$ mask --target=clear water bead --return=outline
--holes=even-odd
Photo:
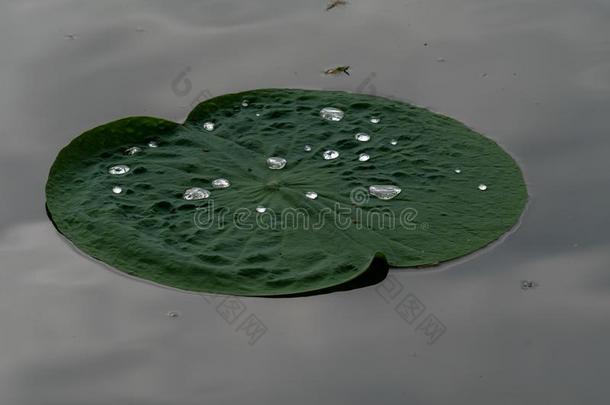
[[[339,152],[338,152],[334,150],[327,150],[323,152],[323,158],[326,160],[331,160],[335,159],[339,157]]]
[[[120,186],[115,186],[112,188],[112,192],[115,194],[121,194],[123,190]]]
[[[285,166],[287,162],[285,158],[279,157],[269,157],[267,160],[267,165],[269,169],[276,170],[283,169]]]
[[[370,135],[366,133],[358,133],[355,135],[355,139],[361,142],[368,142],[370,139]]]
[[[258,206],[256,209],[257,212],[260,213],[265,213],[267,210],[267,208],[262,206]]]
[[[213,131],[215,127],[215,124],[212,122],[205,122],[203,125],[204,129],[208,131]]]
[[[114,175],[123,175],[129,172],[130,170],[129,166],[125,165],[117,165],[113,166],[108,169],[108,173]]]
[[[305,145],[304,148],[304,149],[306,152],[310,152],[312,149],[313,148],[309,145]]]
[[[397,145],[398,141],[396,139],[392,139],[390,142],[390,144],[394,146]]]
[[[375,116],[374,118],[373,116],[370,120],[371,123],[375,124],[379,123],[381,119],[380,118]]]
[[[320,116],[324,119],[330,121],[340,121],[342,120],[344,116],[344,112],[342,110],[332,107],[324,107],[320,112]]]
[[[196,187],[186,189],[183,195],[183,199],[188,201],[206,199],[210,197],[210,192],[207,190],[202,188]]]
[[[259,113],[254,114],[257,116],[255,117],[260,117],[261,114]]]
[[[313,200],[317,198],[318,196],[318,194],[317,193],[313,191],[308,191],[310,192],[306,192],[305,195],[308,199],[312,199]]]
[[[241,104],[243,108],[244,107],[248,107],[249,105],[249,104],[248,100],[243,100]]]
[[[392,185],[371,185],[369,188],[369,193],[374,196],[382,200],[389,200],[395,197],[403,191],[399,187]]]
[[[142,151],[142,150],[140,147],[134,146],[126,149],[124,152],[125,155],[130,155],[128,156],[134,155]]]
[[[156,148],[158,147],[158,143],[155,141],[149,141],[148,143],[148,147],[152,148]]]
[[[370,158],[369,154],[363,153],[361,155],[360,153],[358,160],[362,162],[365,162],[369,160]]]
[[[487,186],[484,184],[480,184],[478,187],[479,190],[482,191],[483,191],[487,190]]]
[[[221,178],[220,178],[212,181],[212,184],[213,188],[218,189],[222,189],[230,187],[230,183],[227,179]]]
[[[454,172],[458,174],[461,173],[461,169],[457,168],[453,170],[455,171]]]

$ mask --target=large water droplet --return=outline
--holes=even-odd
[[[344,116],[344,112],[342,110],[332,107],[324,107],[320,112],[320,116],[324,119],[330,121],[338,121],[342,120]]]
[[[112,192],[115,194],[121,194],[123,190],[122,187],[118,186],[114,186],[112,189]]]
[[[304,148],[304,149],[306,152],[310,152],[312,149],[313,148],[309,145],[305,145]]]
[[[366,142],[370,140],[370,135],[366,133],[358,133],[355,135],[355,139],[361,142]]]
[[[130,155],[128,156],[134,155],[142,151],[142,150],[140,147],[134,146],[126,149],[124,152],[125,155]]]
[[[123,175],[129,172],[130,170],[129,166],[125,165],[117,165],[113,166],[108,169],[108,173],[114,175]]]
[[[196,187],[186,189],[183,195],[183,199],[188,201],[206,199],[210,197],[210,192],[207,190],[202,188]]]
[[[375,124],[379,123],[381,119],[379,118],[381,117],[373,116],[375,117],[371,117],[370,120],[371,123]]]
[[[335,159],[339,157],[339,152],[338,152],[334,150],[327,150],[323,152],[323,158],[326,160],[331,160]]]
[[[363,153],[361,155],[360,153],[358,160],[362,162],[365,162],[369,160],[370,158],[369,154]]]
[[[269,157],[267,160],[267,164],[269,169],[276,170],[283,169],[285,166],[287,162],[285,158],[279,157]]]
[[[318,196],[318,194],[317,193],[313,191],[308,191],[310,192],[306,192],[305,195],[307,198],[312,199],[312,200],[317,198]]]
[[[382,200],[389,200],[397,196],[402,191],[399,187],[392,185],[371,185],[369,188],[369,193],[374,196]]]
[[[218,189],[222,189],[230,187],[230,183],[227,179],[221,178],[220,178],[212,181],[212,184],[213,188]]]
[[[256,211],[259,213],[265,213],[267,210],[267,208],[262,206],[258,206],[257,208],[256,206]]]
[[[243,100],[241,104],[243,108],[244,107],[248,107],[249,105],[249,104],[248,100]]]
[[[390,144],[394,146],[397,145],[398,141],[396,139],[392,139],[390,142]]]
[[[152,140],[148,142],[148,147],[152,148],[156,148],[158,147],[158,143],[156,141],[152,141]]]
[[[457,168],[453,170],[455,171],[454,172],[458,174],[461,173],[461,169]]]
[[[212,122],[205,122],[203,125],[204,129],[208,131],[213,131],[215,127],[215,124]]]
[[[483,184],[482,185],[481,183],[478,187],[479,190],[482,191],[488,190],[486,189],[488,188],[487,185]]]

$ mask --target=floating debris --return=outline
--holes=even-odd
[[[330,75],[337,75],[342,73],[349,76],[350,75],[349,70],[350,66],[338,66],[336,67],[330,68],[325,70],[323,74]]]
[[[205,122],[203,125],[204,129],[208,131],[213,131],[215,128],[215,124],[212,122]]]
[[[403,191],[399,187],[392,185],[371,185],[369,188],[369,194],[370,194],[382,200],[389,200],[395,197]]]
[[[370,139],[371,138],[369,134],[361,132],[362,133],[358,133],[355,135],[355,139],[361,142],[368,142]]]
[[[188,201],[206,199],[210,197],[210,192],[207,190],[202,188],[196,187],[186,189],[183,195],[183,199]]]
[[[126,165],[117,165],[113,166],[108,169],[108,173],[114,175],[123,175],[129,172],[130,171],[130,167]]]
[[[334,150],[327,150],[323,152],[323,158],[326,160],[333,160],[339,157],[339,152],[338,152]]]
[[[213,188],[218,189],[222,189],[230,187],[230,183],[229,180],[223,178],[219,178],[212,181],[212,184]]]
[[[522,280],[521,283],[521,289],[526,290],[535,288],[539,286],[538,282],[526,280]]]
[[[312,200],[317,198],[318,196],[318,194],[317,193],[313,191],[308,191],[310,192],[306,192],[305,195],[308,199],[312,199]]]
[[[342,120],[344,116],[344,112],[341,110],[337,108],[331,107],[324,107],[320,112],[320,116],[324,119],[330,121],[340,121]]]
[[[168,317],[175,318],[180,316],[180,313],[176,311],[169,311],[167,314]]]
[[[267,165],[269,169],[275,170],[279,170],[284,168],[287,162],[285,158],[279,157],[269,157],[267,160]]]
[[[349,3],[345,0],[331,0],[328,4],[326,8],[326,11],[328,11],[339,6],[344,6],[348,4]]]

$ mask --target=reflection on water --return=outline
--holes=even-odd
[[[609,4],[594,0],[521,2],[460,0],[353,2],[325,13],[326,3],[270,0],[250,1],[69,1],[8,1],[0,5],[0,138],[1,192],[0,217],[0,404],[133,404],[270,403],[525,403],[605,403],[610,390],[602,380],[610,370],[606,360],[610,282],[609,215],[608,124],[610,47]],[[43,191],[48,169],[58,150],[86,128],[128,115],[151,115],[182,121],[195,104],[215,95],[261,87],[289,87],[339,89],[387,96],[425,106],[463,121],[500,143],[523,167],[532,199],[519,229],[499,244],[470,259],[427,271],[391,270],[384,282],[317,296],[268,299],[219,297],[188,294],[133,280],[79,254],[55,232],[45,216]],[[324,75],[325,68],[350,64],[349,75]],[[535,288],[522,289],[523,280],[537,283]]]

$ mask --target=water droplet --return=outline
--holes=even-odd
[[[324,119],[330,121],[338,121],[342,120],[344,116],[344,112],[342,110],[332,107],[324,107],[320,112],[320,116]]]
[[[276,170],[283,169],[285,166],[287,162],[285,158],[279,157],[269,157],[267,160],[267,164],[269,169]]]
[[[220,178],[212,181],[212,184],[213,188],[218,189],[222,189],[230,187],[230,183],[227,179],[221,178]]]
[[[441,57],[439,57],[438,59],[437,57],[437,62],[445,62],[445,58]]]
[[[257,212],[260,213],[265,213],[267,210],[267,208],[262,206],[258,206],[256,209]]]
[[[390,142],[390,144],[394,146],[397,145],[398,141],[396,139],[392,139]]]
[[[339,157],[339,152],[338,152],[334,150],[327,150],[323,152],[323,158],[326,160],[331,160],[335,159]]]
[[[453,171],[458,174],[461,173],[461,169],[457,168]]]
[[[180,316],[180,313],[176,311],[169,311],[167,314],[168,317],[175,318]]]
[[[528,280],[522,280],[521,283],[521,288],[524,290],[535,288],[539,285],[537,282]]]
[[[152,148],[156,148],[158,147],[158,143],[156,141],[152,141],[152,140],[148,142],[148,147]]]
[[[305,145],[304,148],[304,149],[306,152],[310,152],[312,149],[313,148],[309,145]]]
[[[380,118],[381,117],[376,117],[372,117],[370,120],[371,123],[375,124],[379,123],[381,119]]]
[[[241,104],[243,108],[244,107],[248,107],[249,103],[248,100],[243,100]]]
[[[125,165],[117,165],[113,166],[108,169],[108,173],[114,175],[123,175],[129,172],[130,170],[129,166]]]
[[[361,155],[360,153],[358,160],[362,162],[365,162],[369,160],[370,158],[369,154],[363,153]]]
[[[204,129],[208,131],[213,131],[215,127],[215,124],[212,122],[205,122],[203,125]]]
[[[374,196],[382,200],[389,200],[395,197],[403,191],[399,187],[392,185],[371,185],[369,188],[369,193]]]
[[[361,142],[366,142],[370,140],[370,135],[366,133],[358,133],[355,135],[355,139]]]
[[[125,155],[130,155],[128,156],[134,155],[142,151],[142,150],[140,147],[134,146],[126,149],[124,152]]]
[[[115,186],[112,188],[112,192],[115,194],[121,194],[123,190],[120,186]]]
[[[207,190],[202,188],[196,187],[186,189],[183,195],[183,199],[188,201],[205,199],[209,198],[210,194],[211,193]]]
[[[487,186],[484,184],[480,184],[478,187],[479,190],[483,191],[487,190]]]
[[[254,114],[257,116],[255,117],[260,117],[261,114],[259,113]]]
[[[306,192],[305,195],[308,199],[312,199],[313,200],[317,198],[318,196],[318,194],[317,193],[313,191],[308,191],[310,192]]]

